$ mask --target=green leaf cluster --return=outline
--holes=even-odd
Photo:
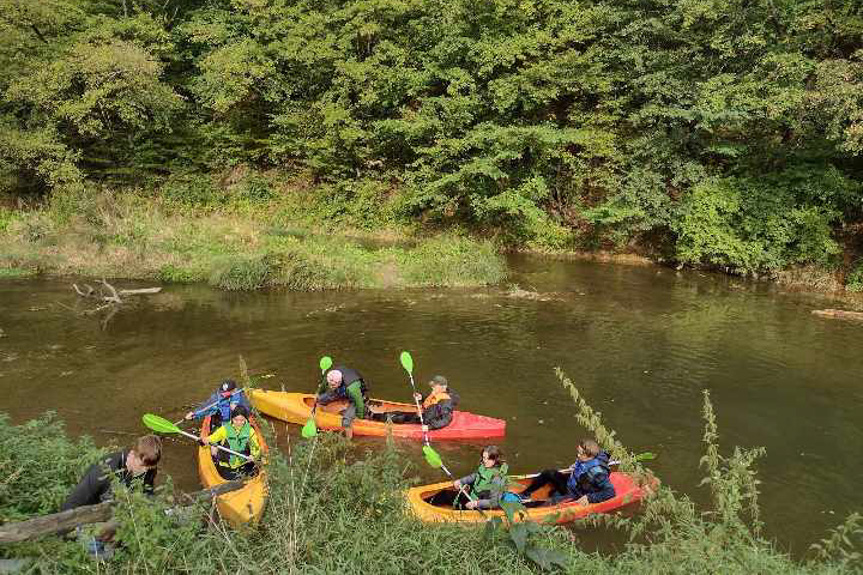
[[[328,206],[332,215],[362,222],[397,219],[444,226],[466,226],[516,246],[618,248],[641,244],[683,264],[712,265],[741,273],[770,272],[799,263],[834,264],[840,247],[837,227],[860,220],[863,126],[863,24],[856,4],[765,0],[499,0],[493,3],[458,0],[196,0],[182,3],[63,0],[0,0],[0,187],[45,194],[90,180],[159,185],[180,178],[192,179],[239,166],[300,173],[317,185],[312,210]],[[197,188],[206,203],[223,192]]]

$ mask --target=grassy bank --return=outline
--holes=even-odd
[[[355,214],[326,214],[320,205],[303,205],[303,193],[253,199],[243,194],[199,205],[190,197],[168,189],[156,194],[91,190],[53,197],[50,203],[37,209],[0,211],[0,277],[17,277],[38,273],[178,282],[204,282],[225,290],[249,290],[265,288],[308,290],[351,288],[452,287],[496,284],[505,277],[505,263],[490,242],[473,240],[451,233],[410,240],[410,246],[392,246],[394,239],[408,240],[407,232],[393,223],[384,223],[379,205],[375,217],[360,218]],[[366,222],[365,228],[348,222]]]
[[[106,569],[115,573],[210,572],[263,573],[403,573],[407,572],[501,574],[538,572],[541,568],[530,558],[553,555],[562,561],[565,573],[849,573],[862,568],[852,540],[860,536],[859,518],[852,516],[842,527],[814,546],[806,561],[793,561],[764,537],[758,510],[756,476],[751,466],[762,450],[735,449],[727,458],[719,450],[712,405],[705,394],[705,454],[702,463],[713,499],[712,509],[697,509],[687,497],[664,487],[630,519],[614,517],[580,523],[575,529],[537,526],[519,543],[507,533],[475,527],[421,524],[406,511],[401,493],[412,470],[392,444],[359,455],[342,438],[324,435],[311,442],[289,443],[270,463],[270,501],[259,529],[236,532],[198,519],[207,509],[194,510],[191,517],[166,516],[160,511],[169,504],[166,487],[154,505],[124,493],[118,509],[122,547]],[[47,512],[56,507],[76,476],[96,454],[90,443],[72,444],[59,426],[37,422],[20,427],[0,425],[0,466],[13,473],[0,486],[3,518]],[[0,557],[32,558],[32,572],[92,572],[98,568],[76,543],[49,537],[40,541],[0,548]],[[565,376],[559,375],[577,403],[577,418],[635,474],[647,474],[616,439]],[[578,532],[585,528],[625,530],[631,542],[614,554],[588,553],[578,547]]]

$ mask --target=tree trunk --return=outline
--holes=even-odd
[[[53,514],[18,522],[0,525],[0,544],[4,544],[20,542],[46,535],[61,533],[73,530],[79,525],[107,521],[112,517],[114,502],[110,501],[94,505],[85,506]],[[234,480],[185,496],[192,502],[212,499],[217,496],[243,487],[244,481]]]

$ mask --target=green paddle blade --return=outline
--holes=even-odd
[[[333,364],[333,359],[329,356],[322,356],[319,362],[319,366],[322,372],[328,370]]]
[[[442,460],[439,454],[432,448],[428,445],[424,445],[422,449],[425,458],[428,464],[432,467],[437,468],[441,468],[443,464]]]
[[[648,461],[652,460],[656,458],[656,454],[649,452],[644,452],[634,456],[635,461]]]
[[[400,360],[401,364],[406,371],[410,374],[412,374],[413,368],[413,360],[411,355],[408,351],[403,351],[400,355]]]
[[[316,423],[314,418],[310,418],[302,428],[301,433],[303,438],[309,439],[317,435],[317,430]]]
[[[150,429],[159,433],[180,433],[181,431],[175,424],[155,414],[147,413],[142,418],[144,425]]]

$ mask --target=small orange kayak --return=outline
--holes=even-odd
[[[248,394],[251,401],[256,409],[265,415],[288,422],[303,425],[309,420],[316,396],[309,394],[252,389]],[[479,439],[501,437],[505,435],[506,421],[462,411],[454,411],[452,422],[445,428],[429,431],[429,440]],[[330,430],[341,429],[341,411],[347,407],[347,401],[338,401],[325,405],[319,405],[315,413],[315,421],[318,428]],[[353,423],[354,435],[375,436],[387,436],[388,423],[362,419],[355,419]],[[391,424],[393,437],[423,440],[423,434],[420,424]],[[385,412],[400,411],[416,411],[415,405],[374,399],[370,399],[368,404],[377,410]]]
[[[230,523],[233,527],[237,528],[247,524],[256,524],[263,512],[267,498],[267,477],[261,461],[257,464],[262,466],[257,475],[249,479],[243,488],[218,496],[216,500],[218,509],[222,517]],[[212,457],[209,446],[198,446],[198,470],[201,483],[206,489],[227,482],[218,472]],[[263,457],[267,453],[268,447],[256,421],[252,418],[250,422],[257,433]],[[202,422],[201,436],[206,440],[210,433],[211,417],[207,416]]]
[[[595,513],[607,513],[639,501],[653,490],[649,487],[638,485],[631,474],[620,472],[611,472],[610,479],[615,488],[616,495],[611,499],[598,503],[578,506],[574,501],[567,501],[554,505],[542,505],[543,500],[547,500],[551,488],[547,485],[532,494],[533,503],[528,503],[523,515],[517,512],[514,521],[531,521],[549,523],[565,523],[574,521]],[[408,489],[407,496],[409,506],[418,518],[426,522],[447,522],[482,523],[493,517],[504,517],[506,513],[501,508],[481,511],[454,509],[451,503],[456,493],[450,481]],[[517,493],[522,491],[527,487],[534,475],[510,476],[510,491]]]

